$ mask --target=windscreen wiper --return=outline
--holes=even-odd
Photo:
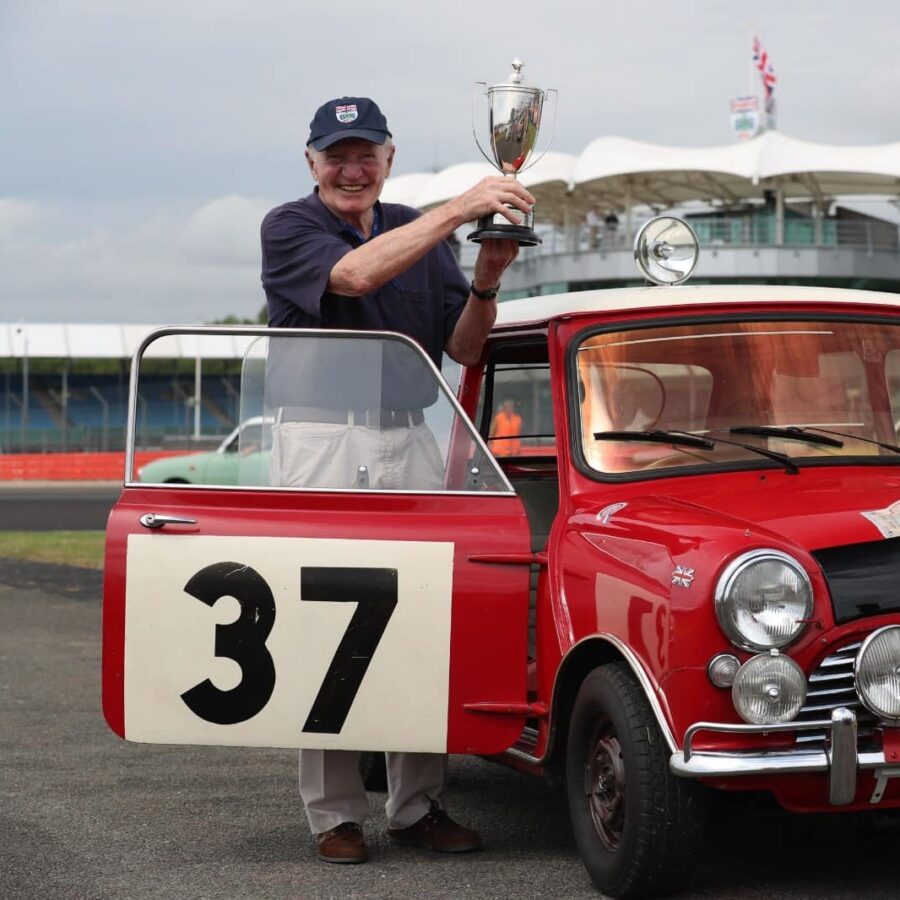
[[[844,432],[827,429],[816,426],[806,426],[800,431],[814,431],[846,438],[857,441],[874,445],[895,453],[900,453],[900,446],[893,444]]]
[[[780,436],[799,439],[830,446],[843,447],[843,442],[826,438],[821,435],[832,435],[877,446],[895,453],[900,453],[900,446],[845,432],[814,426],[747,426],[728,429],[733,433],[754,434]]]
[[[790,474],[799,474],[800,469],[796,462],[788,455],[777,451],[773,451],[766,448],[758,447],[741,442],[716,437],[709,439],[717,442],[739,447],[748,451],[756,453],[778,462],[784,466]]]
[[[728,429],[730,433],[752,435],[782,437],[788,439],[793,439],[826,446],[837,447],[843,447],[843,442],[837,439],[820,434],[808,433],[805,429],[795,426],[737,426]]]
[[[759,454],[775,461],[784,466],[790,474],[799,474],[799,467],[790,456],[782,453],[723,438],[700,437],[691,433],[674,430],[654,430],[644,431],[607,431],[594,433],[594,439],[601,440],[644,441],[692,447],[703,449],[714,449],[716,443],[720,443],[739,447],[745,450]]]
[[[643,431],[607,431],[595,432],[593,436],[595,440],[639,441],[677,445],[706,449],[714,449],[714,441],[687,433],[654,429]]]

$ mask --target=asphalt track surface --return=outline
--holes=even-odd
[[[109,512],[121,493],[122,485],[117,482],[19,482],[15,483],[0,483],[0,531],[95,530],[104,530]]]
[[[559,788],[479,759],[452,757],[446,798],[453,816],[481,830],[487,849],[477,854],[446,856],[391,845],[385,834],[384,795],[371,794],[372,817],[364,828],[373,859],[366,866],[338,867],[316,862],[296,788],[296,755],[282,750],[154,746],[125,743],[106,729],[100,710],[101,574],[90,570],[0,559],[0,898],[135,898],[279,898],[596,898],[573,847]],[[899,825],[841,816],[793,817],[737,794],[717,801],[706,852],[687,898],[897,898]]]

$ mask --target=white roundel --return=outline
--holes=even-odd
[[[125,737],[145,742],[446,752],[448,706],[453,543],[197,535],[133,534],[128,537],[124,673]]]

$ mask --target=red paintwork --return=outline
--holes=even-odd
[[[882,731],[882,742],[885,758],[889,765],[900,766],[900,728],[884,728]]]
[[[802,775],[759,777],[745,777],[729,780],[709,780],[710,785],[724,790],[767,791],[772,793],[779,804],[787,810],[798,813],[825,812],[840,813],[874,811],[900,807],[900,778],[889,781],[882,800],[874,805],[869,802],[875,786],[875,777],[871,771],[859,771],[857,778],[857,786],[854,799],[851,804],[838,807],[832,806],[829,801],[829,787],[827,775]]]
[[[686,728],[698,721],[739,722],[728,691],[712,687],[705,670],[712,655],[730,651],[744,661],[752,655],[734,648],[719,628],[710,596],[719,573],[735,553],[758,547],[779,548],[801,560],[811,577],[815,594],[814,621],[789,653],[807,673],[838,646],[900,619],[895,613],[835,627],[823,576],[809,552],[821,547],[878,540],[882,535],[859,511],[884,508],[900,498],[900,470],[893,466],[806,468],[798,476],[775,470],[667,478],[627,484],[600,483],[574,468],[568,441],[558,440],[560,511],[547,546],[548,569],[539,589],[536,699],[559,709],[558,676],[565,657],[577,645],[601,635],[613,635],[638,656],[679,746]],[[783,776],[772,778],[720,780],[717,787],[771,790],[783,806],[799,811],[830,810],[827,776]],[[556,398],[556,434],[569,434],[564,355],[568,342],[599,315],[573,316],[549,327],[550,360]],[[694,744],[697,749],[760,748],[785,745],[785,739],[701,733]],[[871,809],[872,774],[860,774],[856,805],[848,808]],[[671,586],[676,564],[696,570],[690,589]],[[548,752],[555,721],[539,722],[538,758]],[[596,519],[601,508],[621,501],[629,504],[605,526]],[[880,806],[900,806],[900,789],[891,782]],[[622,323],[647,318],[652,312],[616,316]],[[728,313],[751,312],[752,305],[729,305]],[[885,315],[885,308],[857,309],[852,312]],[[777,312],[798,312],[798,306],[783,305]]]
[[[516,497],[480,496],[437,496],[196,490],[174,487],[126,488],[110,518],[107,533],[104,615],[103,706],[108,725],[120,736],[124,736],[123,685],[124,655],[124,549],[128,533],[147,533],[137,522],[142,513],[153,512],[195,517],[199,524],[183,531],[208,535],[236,535],[372,539],[376,524],[378,539],[455,541],[453,605],[451,623],[450,709],[448,723],[448,753],[496,753],[511,745],[521,731],[526,713],[524,709],[515,714],[466,711],[463,705],[475,703],[525,704],[525,669],[519,662],[526,657],[527,571],[526,567],[469,562],[468,557],[478,551],[500,554],[522,554],[528,547],[528,531],[521,503]]]
[[[677,738],[697,719],[737,721],[726,693],[710,688],[704,671],[710,658],[718,652],[735,652],[743,661],[752,654],[736,651],[719,628],[710,598],[723,567],[738,553],[760,547],[784,550],[803,562],[811,576],[816,596],[813,617],[816,621],[791,649],[791,654],[805,669],[826,653],[821,652],[854,631],[870,632],[876,625],[898,620],[896,613],[835,628],[825,582],[809,551],[819,547],[877,540],[881,535],[858,511],[886,507],[900,496],[900,473],[894,467],[805,469],[798,477],[775,471],[674,478],[617,489],[614,495],[584,505],[566,519],[559,549],[565,600],[556,599],[557,617],[571,623],[569,638],[561,645],[561,652],[585,636],[598,632],[616,635],[638,654],[652,680],[663,685]],[[671,585],[671,576],[677,564],[695,570],[690,589]],[[596,514],[610,502],[629,503],[604,526]],[[667,689],[665,683],[681,683],[693,669],[697,683],[692,691]]]
[[[497,498],[267,493],[128,489],[110,521],[105,619],[104,700],[109,725],[121,733],[121,606],[109,600],[123,594],[122,545],[142,511],[198,514],[206,533],[436,539],[457,541],[453,618],[450,728],[452,752],[500,750],[518,737],[525,713],[538,718],[537,762],[505,756],[503,762],[533,772],[549,751],[563,701],[560,675],[573,649],[614,639],[632,653],[649,681],[676,744],[680,746],[686,728],[698,721],[739,722],[728,691],[711,686],[705,668],[714,654],[729,651],[745,661],[751,654],[735,649],[718,626],[712,601],[713,587],[724,566],[739,552],[759,547],[780,549],[799,559],[811,577],[815,598],[812,624],[788,652],[807,673],[838,646],[900,619],[895,613],[835,626],[822,573],[810,554],[816,548],[878,540],[881,534],[859,512],[883,508],[900,499],[900,469],[891,465],[809,467],[794,476],[778,469],[670,477],[620,483],[598,481],[577,470],[572,459],[565,353],[571,342],[588,325],[614,322],[624,327],[656,317],[689,319],[698,315],[759,313],[754,303],[738,302],[725,307],[711,303],[675,309],[643,309],[608,317],[602,311],[566,316],[542,326],[504,327],[491,338],[495,341],[546,335],[553,388],[560,505],[544,552],[532,557],[522,504]],[[770,790],[787,809],[829,811],[827,775],[719,779],[710,783],[729,790]],[[525,695],[524,616],[528,599],[526,562],[541,563],[537,602],[536,659]],[[725,735],[706,731],[696,736],[696,749],[747,749],[789,745],[791,737]],[[463,406],[474,419],[483,372],[478,365],[466,371],[459,395]],[[765,314],[808,314],[820,307],[801,298],[797,303],[765,303]],[[890,316],[890,307],[829,304],[829,313]],[[860,772],[854,809],[869,809],[874,777]],[[880,807],[900,806],[900,779],[890,782]],[[676,565],[695,570],[690,588],[671,584]],[[599,510],[619,501],[628,505],[605,523],[598,519]],[[520,462],[509,463],[510,474],[541,473]],[[896,730],[886,734],[885,749],[900,753]]]

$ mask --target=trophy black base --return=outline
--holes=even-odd
[[[492,222],[493,216],[478,221],[479,228],[467,235],[467,240],[477,243],[487,240],[497,239],[516,240],[519,246],[537,246],[543,242],[534,230],[526,226],[508,223],[500,224]]]

